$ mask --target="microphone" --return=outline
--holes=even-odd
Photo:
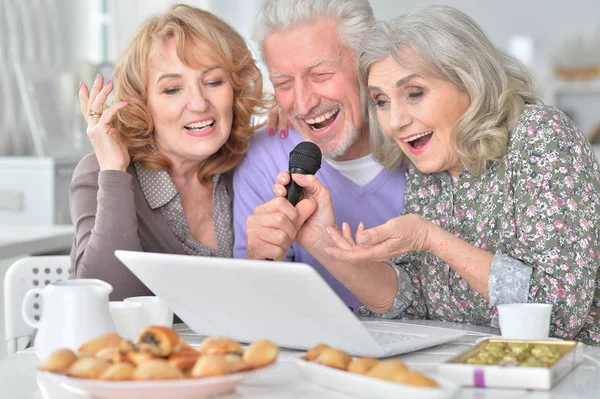
[[[319,169],[321,165],[322,156],[320,148],[312,142],[305,141],[300,143],[290,152],[289,161],[289,170],[290,176],[294,173],[314,175]],[[299,186],[292,178],[290,182],[286,185],[287,193],[286,199],[295,206],[299,200],[303,190],[303,187]]]

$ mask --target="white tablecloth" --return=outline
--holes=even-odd
[[[304,376],[291,360],[303,353],[296,351],[282,351],[278,364],[270,371],[249,379],[237,387],[234,393],[218,397],[222,399],[304,398],[332,399],[352,398],[350,396],[323,388],[313,383]],[[496,389],[462,388],[456,398],[488,399],[513,398],[534,399],[554,399],[561,398],[596,399],[600,398],[600,348],[585,346],[583,362],[551,391],[531,391],[515,389]],[[65,399],[90,398],[89,396],[68,392],[59,387],[45,387],[46,392],[45,397],[36,383],[36,366],[39,361],[34,353],[28,349],[4,360],[0,365],[0,397],[8,399],[52,398]],[[483,337],[498,334],[500,330],[489,328],[469,325],[420,320],[416,321],[397,321],[401,323],[406,323],[428,325],[469,331],[466,336],[442,345],[399,356],[408,365],[413,368],[435,374],[439,364],[456,354],[471,346]]]

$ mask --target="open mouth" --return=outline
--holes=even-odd
[[[424,147],[430,140],[434,132],[430,131],[414,135],[402,140],[402,141],[406,143],[410,146],[415,149],[418,149]]]
[[[215,119],[209,119],[204,121],[191,123],[184,126],[185,129],[190,131],[199,133],[207,130],[213,127],[215,123]]]
[[[319,131],[325,128],[333,123],[339,113],[340,109],[335,109],[321,115],[315,118],[309,118],[304,120],[310,127],[314,131]]]

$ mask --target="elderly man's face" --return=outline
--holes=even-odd
[[[358,138],[363,126],[363,120],[361,110],[360,91],[355,71],[356,61],[355,52],[341,45],[335,23],[331,18],[321,18],[310,24],[296,26],[269,34],[264,41],[263,49],[271,80],[273,84],[277,101],[280,107],[294,118],[295,124],[305,138],[316,143],[327,157],[343,160],[343,155]]]

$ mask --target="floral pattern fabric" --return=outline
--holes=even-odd
[[[404,213],[418,214],[469,243],[500,257],[514,259],[511,273],[524,273],[511,277],[518,282],[529,277],[527,302],[552,303],[551,335],[561,338],[572,338],[600,347],[600,280],[597,274],[600,254],[600,166],[586,138],[563,113],[549,106],[527,105],[512,132],[507,154],[503,162],[491,164],[483,175],[473,175],[465,170],[454,184],[447,173],[422,174],[412,165],[407,168],[407,181]],[[431,253],[418,252],[394,257],[392,262],[406,271],[411,281],[413,292],[411,305],[399,317],[414,317],[490,326],[497,317],[497,309],[478,293],[447,264]],[[512,287],[497,287],[507,282],[506,277],[497,272],[490,274],[489,286],[495,291],[499,290],[510,296]],[[515,284],[514,290],[522,289],[523,284]]]

